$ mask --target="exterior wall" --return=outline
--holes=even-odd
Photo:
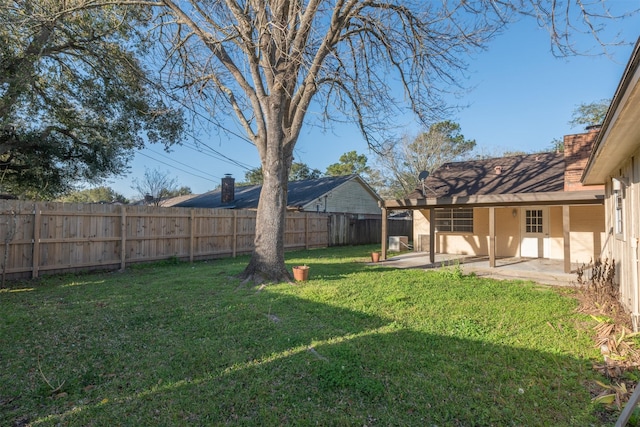
[[[429,218],[429,210],[413,210],[413,237],[412,239],[414,248],[418,251],[420,250],[426,252],[429,250],[428,244],[424,243],[426,247],[421,247],[420,236],[423,235],[429,235],[430,231]]]
[[[600,256],[605,239],[605,229],[604,206],[570,206],[570,244],[571,262],[579,264],[587,264]],[[554,206],[549,209],[550,222],[549,227],[550,251],[549,258],[562,260],[564,256],[563,222],[562,211],[562,207],[558,206]]]
[[[376,198],[364,187],[357,180],[352,180],[345,183],[329,193],[326,199],[326,212],[344,212],[358,214],[381,215],[381,209]],[[303,207],[305,211],[315,212],[319,209],[320,213],[325,211],[325,199],[323,197]]]
[[[571,262],[585,264],[599,256],[606,238],[605,233],[604,210],[603,206],[571,206],[570,214]],[[474,233],[451,233],[437,232],[437,238],[435,248],[437,253],[488,256],[489,230],[489,208],[474,208]],[[496,208],[496,257],[520,257],[521,227],[521,221],[522,209],[510,207]],[[562,260],[564,256],[564,250],[562,206],[549,207],[549,233],[550,245],[549,258]],[[429,235],[429,210],[414,211],[414,243],[420,234]]]
[[[601,255],[606,238],[605,217],[605,210],[603,206],[572,206],[570,209],[570,233],[571,262],[585,264],[600,257]]]
[[[612,170],[611,177],[625,177],[629,179],[629,184],[623,191],[623,230],[621,234],[616,233],[615,222],[615,209],[611,179],[606,183],[605,198],[606,236],[604,248],[602,254],[603,259],[615,260],[617,281],[620,285],[620,302],[632,313],[632,318],[637,324],[640,314],[640,305],[637,287],[640,280],[638,253],[638,239],[640,235],[640,149],[639,148],[628,161]],[[635,329],[640,325],[634,325]]]
[[[489,208],[474,208],[474,233],[464,233],[438,232],[435,247],[437,253],[487,256],[489,244]],[[519,256],[519,210],[514,217],[512,208],[496,208],[496,224],[500,224],[496,230],[496,256],[504,257]],[[429,234],[429,210],[414,211],[414,243],[420,234]]]

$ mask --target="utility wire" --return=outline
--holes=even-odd
[[[175,166],[163,161],[154,158],[144,153],[140,152],[136,153],[139,154],[150,159],[183,172],[214,183],[218,183],[212,179],[198,175],[183,169],[176,167]]]
[[[165,158],[172,162],[191,168],[191,170],[195,171],[219,180],[221,179],[220,177],[212,174],[208,172],[200,170],[191,166],[191,165],[184,163],[170,157],[170,156],[150,150],[149,151],[155,155],[157,155]],[[191,147],[186,147],[189,148]]]
[[[255,147],[254,143],[244,135],[235,132],[224,126],[217,121],[212,120],[210,116],[205,115],[196,109],[189,106],[174,94],[169,92],[165,87],[153,81],[145,76],[142,77],[149,84],[161,92],[169,98],[189,111],[196,116],[232,135],[249,144]],[[218,159],[233,164],[246,170],[250,170],[254,167],[231,158],[214,149],[191,133],[185,131],[195,141],[210,150],[216,155],[219,156]]]
[[[227,163],[232,164],[246,170],[254,169],[251,165],[246,164],[231,158],[225,155],[214,149],[207,144],[202,141],[195,136],[191,134],[189,135],[196,141],[195,146],[195,150]],[[210,150],[213,154],[209,154],[202,150],[197,147],[196,143]],[[188,146],[187,143],[183,143],[184,146]]]

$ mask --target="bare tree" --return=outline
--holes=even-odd
[[[584,3],[580,0],[554,2],[548,9],[536,0],[472,0],[461,2],[426,2],[422,0],[334,0],[222,0],[206,2],[193,0],[180,2],[162,0],[160,38],[171,57],[164,68],[171,86],[189,89],[194,100],[205,96],[214,115],[231,110],[259,152],[264,179],[257,215],[257,230],[253,255],[243,275],[247,279],[277,281],[290,279],[284,261],[284,214],[286,209],[288,177],[293,157],[293,150],[309,111],[314,109],[326,119],[356,123],[369,144],[374,146],[385,137],[396,116],[407,105],[424,124],[441,118],[445,110],[440,91],[456,84],[458,73],[465,65],[463,58],[520,15],[530,15],[549,27],[554,45],[568,47],[563,53],[574,52],[569,30],[581,22],[583,31],[599,36],[596,20],[608,14],[605,4]],[[399,99],[396,84],[403,89]],[[583,14],[576,19],[571,18],[576,12]]]
[[[483,44],[517,16],[528,15],[536,17],[541,25],[549,25],[552,41],[558,45],[572,42],[562,30],[576,27],[581,22],[584,30],[597,36],[599,29],[595,23],[609,17],[605,3],[585,3],[581,0],[560,0],[548,6],[537,0],[474,0],[447,2],[416,0],[182,0],[101,0],[108,4],[136,4],[156,11],[153,39],[159,40],[168,59],[160,69],[168,89],[183,93],[200,108],[208,108],[212,116],[227,117],[231,111],[259,152],[264,179],[258,210],[255,248],[243,277],[257,281],[278,281],[291,279],[284,262],[284,227],[288,178],[293,159],[293,150],[310,111],[317,117],[356,124],[370,145],[375,146],[387,137],[396,117],[408,108],[425,124],[441,119],[445,110],[440,91],[456,84],[459,71],[464,69],[466,55]]]
[[[177,178],[171,177],[169,172],[162,172],[157,169],[150,170],[146,169],[142,180],[134,179],[132,189],[136,190],[142,200],[149,204],[156,206],[159,206],[163,199],[179,194],[179,191],[177,183]],[[182,187],[186,190],[189,190],[185,187]]]
[[[440,7],[421,0],[387,1],[339,0],[332,2],[317,0],[253,0],[199,1],[179,2],[163,0],[158,35],[170,58],[163,68],[169,86],[188,89],[192,99],[202,100],[205,95],[212,112],[232,111],[259,152],[264,179],[257,215],[257,229],[254,253],[242,276],[257,281],[278,281],[291,279],[284,263],[284,221],[287,197],[287,184],[293,158],[293,150],[308,113],[313,108],[326,119],[354,122],[371,145],[376,145],[405,104],[423,121],[439,117],[444,110],[439,88],[455,84],[457,71],[465,65],[460,59],[470,50],[481,46],[503,22],[485,12],[471,16],[468,2],[461,2],[452,8]],[[396,81],[404,90],[404,99],[397,99]]]
[[[423,132],[412,138],[406,135],[402,137],[400,142],[393,140],[383,145],[377,156],[378,172],[386,181],[383,192],[384,196],[401,197],[413,191],[419,184],[419,174],[423,171],[431,173],[444,163],[460,159],[471,152],[476,144],[475,140],[467,140],[461,133],[459,124],[449,121],[434,123],[426,132]]]

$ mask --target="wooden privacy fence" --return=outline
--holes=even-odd
[[[330,214],[329,234],[329,246],[346,245],[357,245],[381,243],[382,235],[382,218],[357,219],[357,215],[351,214]],[[413,229],[413,221],[404,219],[387,219],[387,225],[388,235],[393,236],[408,236],[412,241]]]
[[[241,210],[168,208],[142,206],[87,204],[40,203],[6,200],[0,202],[0,261],[2,265],[2,278],[38,277],[42,273],[55,273],[83,270],[124,268],[131,263],[168,259],[173,257],[189,261],[227,257],[252,252],[254,243],[256,216],[254,211]],[[326,214],[291,212],[286,216],[285,249],[289,250],[328,246],[328,220]]]

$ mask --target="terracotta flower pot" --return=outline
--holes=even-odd
[[[297,281],[306,281],[308,278],[309,271],[309,267],[307,266],[296,266],[292,268],[293,272],[294,278]]]
[[[372,252],[371,257],[372,262],[376,263],[379,262],[380,257],[380,253],[378,252]]]

